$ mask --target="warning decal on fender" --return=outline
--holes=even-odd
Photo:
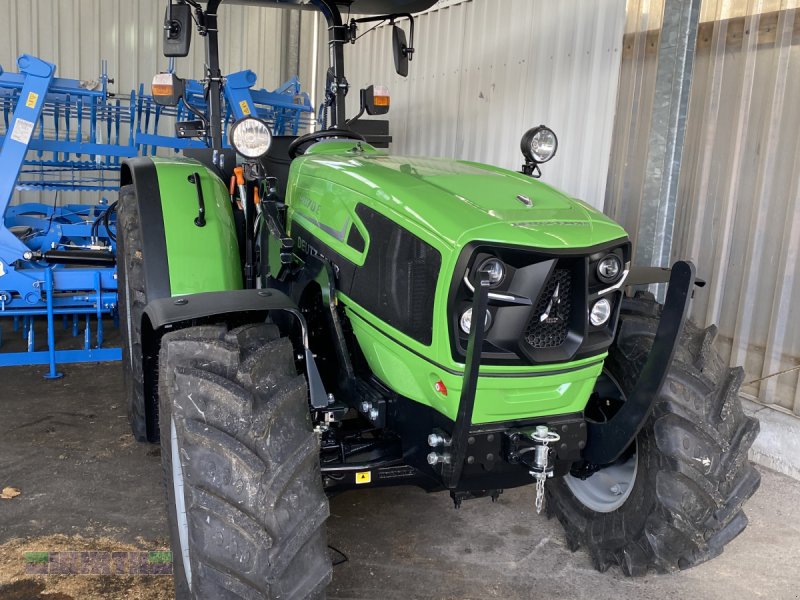
[[[371,471],[367,471],[363,472],[356,472],[355,477],[355,484],[367,484],[371,482]]]
[[[30,121],[20,118],[16,118],[10,137],[14,141],[27,145],[31,137],[34,127],[34,123]]]

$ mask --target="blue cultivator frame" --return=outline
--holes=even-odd
[[[117,312],[116,271],[114,261],[113,225],[106,214],[110,207],[72,205],[57,207],[35,204],[9,207],[21,175],[21,187],[32,189],[81,189],[73,173],[103,172],[121,156],[106,144],[98,144],[97,123],[105,123],[103,111],[108,109],[105,92],[81,89],[78,82],[54,78],[55,66],[24,54],[18,60],[19,74],[0,74],[1,101],[4,114],[5,133],[0,151],[0,249],[0,317],[12,318],[15,330],[21,329],[27,340],[27,352],[0,353],[0,365],[49,364],[49,378],[61,377],[56,368],[57,362],[77,362],[121,359],[120,348],[103,348],[102,317]],[[84,348],[79,350],[57,350],[55,342],[55,317],[72,318],[76,330],[78,319],[86,319]],[[76,144],[62,139],[57,125],[64,124],[68,133],[72,124],[77,124],[76,139],[83,140],[84,109],[91,125],[90,142],[81,149],[89,156],[76,155],[70,159]],[[38,317],[47,320],[47,350],[36,350],[34,321]],[[91,346],[90,316],[97,317],[97,347]],[[54,135],[45,137],[45,120],[50,115],[56,125]],[[71,111],[74,106],[76,118],[59,119],[59,110]],[[90,189],[101,189],[96,181],[85,184]],[[39,175],[34,180],[25,180],[32,171]],[[73,179],[63,179],[66,171]],[[107,161],[97,161],[101,154]]]
[[[191,116],[183,101],[175,108],[159,107],[140,85],[139,94],[116,98],[107,92],[108,78],[103,67],[98,90],[88,89],[78,80],[55,78],[55,65],[25,54],[18,58],[19,73],[0,72],[0,256],[0,347],[3,343],[2,322],[13,322],[13,331],[24,336],[28,351],[0,353],[0,366],[49,364],[48,378],[58,378],[57,363],[120,360],[121,348],[104,348],[103,317],[111,317],[117,322],[117,283],[114,203],[58,205],[59,194],[69,191],[118,192],[120,168],[123,158],[156,153],[159,148],[183,149],[208,146],[203,140],[181,139],[160,133],[158,125]],[[310,124],[313,112],[308,95],[301,92],[298,80],[294,78],[273,92],[253,89],[257,76],[249,70],[227,75],[223,101],[228,121],[253,113],[268,122],[276,135],[295,134]],[[36,203],[11,205],[15,190],[53,191],[56,200],[52,205]],[[83,331],[82,349],[57,349],[54,325],[59,318],[75,337]],[[187,100],[196,110],[203,111],[205,100],[201,82],[187,81]],[[47,324],[47,349],[37,347],[35,321],[44,318]]]

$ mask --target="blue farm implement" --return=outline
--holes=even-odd
[[[25,54],[17,60],[19,73],[0,72],[0,238],[0,345],[9,346],[9,331],[1,326],[10,323],[13,335],[23,336],[23,350],[0,352],[0,366],[39,364],[50,366],[46,377],[58,378],[57,363],[120,360],[121,348],[104,347],[104,319],[117,320],[115,203],[63,204],[58,200],[69,192],[118,192],[120,162],[126,158],[155,153],[160,149],[205,148],[208,144],[202,139],[177,138],[173,130],[166,134],[158,132],[205,109],[201,82],[187,81],[187,101],[174,108],[159,107],[141,86],[127,98],[110,95],[105,67],[96,85],[55,77],[55,65]],[[254,89],[257,75],[247,70],[227,76],[223,102],[226,118],[230,121],[252,113],[269,122],[275,134],[295,134],[310,124],[313,112],[308,95],[301,92],[299,82],[294,78],[275,91]],[[15,190],[52,191],[53,204],[27,203],[12,205]],[[56,321],[62,321],[67,332],[82,337],[78,348],[57,348]],[[38,344],[36,322],[47,323],[37,332],[46,339],[46,345]]]

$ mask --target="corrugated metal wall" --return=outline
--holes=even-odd
[[[624,24],[624,0],[490,0],[441,3],[417,19],[416,51],[407,80],[394,74],[391,50],[391,28],[384,25],[346,49],[346,74],[353,90],[375,83],[388,85],[393,98],[390,119],[394,153],[451,157],[487,162],[519,170],[522,160],[518,144],[523,131],[542,122],[554,129],[559,138],[558,156],[543,167],[544,180],[601,208],[604,200]],[[358,94],[350,93],[348,115],[357,112]]]
[[[393,94],[393,109],[390,114],[397,152],[446,156],[490,162],[511,168],[520,168],[519,138],[527,128],[544,122],[555,129],[560,139],[559,155],[544,168],[544,180],[600,207],[604,197],[624,15],[624,0],[598,0],[592,3],[570,0],[555,3],[544,0],[445,0],[419,19],[416,43],[418,51],[407,81],[393,74],[389,27],[381,27],[347,49],[347,73],[354,90],[375,81],[389,84]],[[124,95],[168,64],[161,54],[161,25],[166,3],[154,0],[0,0],[0,13],[7,16],[7,31],[0,38],[0,66],[16,71],[15,58],[25,51],[57,64],[59,76],[89,80],[99,77],[101,59],[107,58],[115,92]],[[251,67],[259,76],[259,84],[271,89],[279,84],[282,46],[281,10],[222,5],[221,60],[225,72]],[[299,78],[318,103],[327,67],[327,29],[316,12],[302,12]],[[191,56],[178,61],[178,72],[185,77],[202,74],[203,46],[195,37]],[[22,195],[25,201],[47,201],[51,195],[26,192]],[[358,93],[350,94],[351,112],[357,107]],[[83,201],[94,201],[96,196],[84,193]]]
[[[701,324],[718,323],[722,350],[731,365],[744,365],[746,372],[744,391],[760,401],[800,413],[800,308],[800,279],[796,270],[800,243],[800,102],[800,11],[797,0],[703,0],[681,176],[673,258],[692,258],[709,285],[696,291],[691,316]],[[639,188],[644,168],[641,146],[647,139],[662,0],[629,0],[613,156],[610,170],[606,210],[634,234],[638,215]]]
[[[109,74],[115,82],[109,89],[125,97],[142,82],[148,87],[153,75],[168,66],[162,52],[162,26],[167,2],[160,0],[0,0],[0,15],[4,15],[4,31],[0,38],[0,64],[5,70],[17,72],[16,59],[21,53],[30,53],[57,65],[57,76],[87,80],[98,80],[101,59],[107,59]],[[273,89],[280,85],[281,45],[281,9],[222,5],[219,15],[222,34],[220,48],[223,73],[249,68],[258,74],[258,86]],[[197,78],[203,75],[204,47],[200,38],[194,35],[191,56],[177,60],[177,71],[181,76]],[[20,195],[24,201],[51,201],[52,193],[25,192]],[[96,200],[96,195],[83,193],[83,201],[90,202]],[[76,195],[67,201],[78,201]]]

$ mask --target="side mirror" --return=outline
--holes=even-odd
[[[154,76],[152,84],[152,94],[154,100],[158,105],[175,107],[184,95],[185,91],[185,81],[176,76],[174,73],[159,73]]]
[[[165,17],[164,26],[163,52],[166,57],[186,57],[189,53],[192,30],[192,22],[191,7],[185,3],[173,4],[172,0],[168,0],[168,4]]]
[[[384,86],[380,86],[370,85],[368,88],[361,90],[361,96],[362,108],[370,115],[382,115],[388,113],[390,106],[390,97],[388,88]]]
[[[393,50],[393,54],[395,69],[400,76],[405,77],[408,75],[409,65],[409,49],[406,37],[405,31],[394,23],[392,32]]]

